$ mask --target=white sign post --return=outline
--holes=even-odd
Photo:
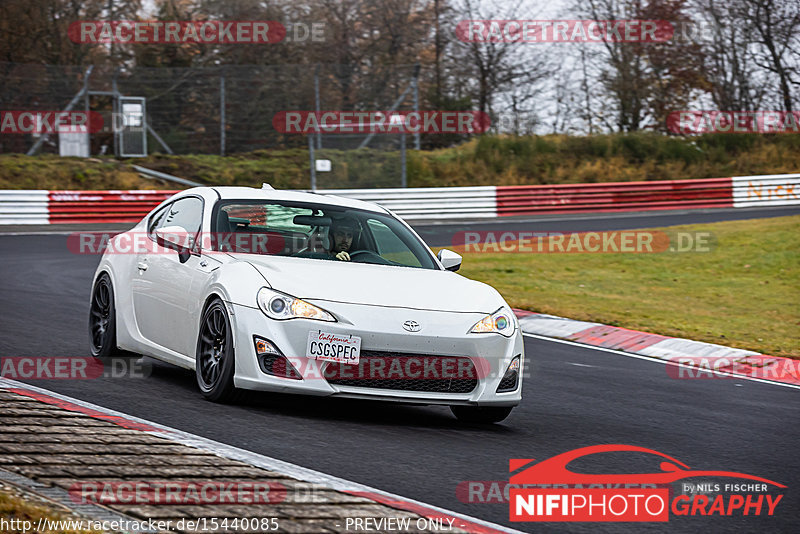
[[[90,152],[88,128],[85,126],[74,126],[69,128],[69,131],[58,131],[58,137],[59,155],[63,157],[76,157],[89,158]],[[76,129],[80,131],[72,131]]]

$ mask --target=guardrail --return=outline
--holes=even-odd
[[[317,193],[339,196],[376,203],[392,211],[405,219],[444,219],[467,218],[497,218],[496,186],[481,186],[475,187],[411,188],[383,189],[362,189],[318,190]]]
[[[497,186],[497,204],[498,214],[502,216],[532,214],[544,212],[551,213],[598,211],[633,211],[666,209],[732,207],[731,178],[665,181],[657,182],[640,182],[534,186]]]
[[[170,182],[172,182],[191,187],[199,186],[203,186],[203,184],[158,171],[149,169],[136,165],[132,165],[132,168],[137,171],[142,178],[153,180],[160,180]]]
[[[0,224],[49,224],[49,199],[48,201],[49,192],[37,190],[5,190],[0,192]]]
[[[800,204],[800,174],[783,174],[781,175],[768,175],[737,177],[732,178],[732,194],[734,207],[775,206]]]
[[[177,191],[134,190],[122,191],[65,191],[49,191],[49,203],[48,207],[50,223],[137,222],[147,213],[164,200],[173,195]]]
[[[478,187],[321,190],[316,193],[335,195],[378,203],[409,220],[438,220],[497,217],[554,213],[628,211],[800,205],[800,173],[693,180],[526,186],[494,186]],[[0,224],[34,224],[112,222],[135,222],[175,191],[134,190],[130,191],[0,191]]]

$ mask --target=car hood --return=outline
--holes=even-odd
[[[274,256],[257,256],[241,254],[231,254],[235,258],[249,262],[261,273],[273,288],[299,298],[310,300],[321,300],[380,306],[402,307],[440,311],[492,313],[505,304],[499,293],[490,286],[461,276],[453,272],[436,270]]]

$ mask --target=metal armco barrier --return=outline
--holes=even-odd
[[[663,181],[655,182],[636,182],[529,186],[497,186],[497,205],[498,215],[503,216],[543,213],[630,211],[729,207],[733,205],[730,177],[717,179]]]
[[[470,218],[493,218],[497,216],[496,186],[481,186],[476,187],[412,188],[380,189],[318,190],[317,193],[339,196],[376,203],[392,211],[405,219],[447,219]]]
[[[785,174],[711,179],[532,186],[504,186],[431,188],[323,190],[316,193],[335,195],[378,203],[409,220],[451,220],[554,213],[626,211],[800,205],[800,174]],[[41,224],[109,222],[138,222],[147,212],[176,191],[133,190],[129,191],[0,191],[0,224]]]
[[[49,191],[49,219],[51,223],[137,222],[147,213],[164,200],[173,195],[176,191],[131,190],[127,191]]]
[[[4,191],[0,191],[0,224],[49,224],[49,210],[48,191],[30,190],[8,190]]]
[[[794,174],[786,174],[782,175],[770,175],[739,177],[732,178],[732,190],[733,202],[735,207],[773,206],[792,205],[800,204],[800,175]]]

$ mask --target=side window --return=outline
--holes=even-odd
[[[169,204],[162,208],[157,212],[152,215],[149,220],[147,229],[148,235],[153,239],[155,230],[159,227],[167,211],[171,206],[171,204]]]
[[[203,203],[199,198],[193,197],[187,197],[178,200],[169,206],[165,213],[163,220],[158,227],[180,226],[190,234],[195,234],[199,231],[202,220],[202,213]]]
[[[408,247],[390,228],[380,221],[373,219],[368,219],[368,225],[373,236],[378,250],[378,254],[385,259],[403,265],[415,267],[421,267],[420,261],[411,251]]]
[[[307,208],[298,208],[274,204],[258,204],[229,204],[222,207],[220,211],[227,214],[228,222],[232,226],[232,231],[236,231],[241,228],[256,228],[275,231],[310,233],[311,227],[307,225],[299,225],[294,223],[295,216],[299,215],[312,216],[315,210]]]

